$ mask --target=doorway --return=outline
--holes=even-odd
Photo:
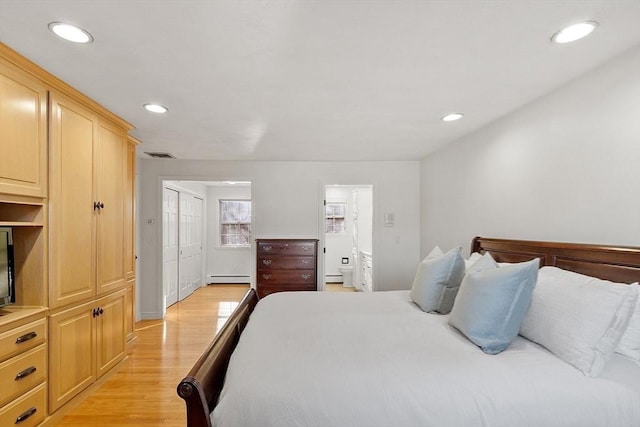
[[[324,245],[324,272],[323,277],[324,289],[340,284],[346,289],[350,288],[356,291],[370,291],[374,290],[373,281],[373,185],[324,185],[324,213],[323,217]]]

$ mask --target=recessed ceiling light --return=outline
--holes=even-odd
[[[598,23],[594,21],[587,21],[571,25],[562,29],[552,36],[552,40],[553,42],[562,44],[572,42],[580,39],[592,33],[597,27]]]
[[[165,113],[169,110],[165,107],[159,104],[148,103],[143,105],[143,107],[147,110],[151,112],[160,114]]]
[[[441,120],[446,122],[455,121],[460,119],[464,116],[463,115],[462,113],[451,113],[442,117]]]
[[[93,38],[91,34],[85,30],[79,27],[70,24],[59,22],[51,22],[48,26],[50,30],[60,37],[66,40],[76,43],[89,43],[93,42]]]

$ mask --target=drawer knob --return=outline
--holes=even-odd
[[[309,265],[311,261],[307,259],[303,259],[302,261],[301,259],[301,263],[305,265]]]
[[[27,410],[21,414],[17,417],[14,424],[19,424],[26,420],[37,412],[37,408],[35,407],[31,407],[31,408]]]
[[[30,366],[30,367],[25,369],[17,374],[14,380],[18,381],[36,372],[37,370],[38,369],[34,366]]]
[[[37,333],[35,332],[30,332],[17,338],[15,343],[18,344],[20,344],[30,340],[37,337]]]
[[[268,280],[272,277],[271,276],[270,274],[264,274],[262,275],[263,279]]]
[[[311,248],[308,246],[302,246],[302,250],[305,251],[309,251]]]
[[[272,250],[272,246],[264,246],[263,249],[266,252],[270,252]]]
[[[308,280],[311,276],[310,274],[302,274],[301,276],[304,280]]]
[[[268,266],[272,264],[272,260],[270,259],[264,259],[262,260],[263,264]]]

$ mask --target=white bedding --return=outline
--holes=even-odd
[[[537,345],[519,336],[507,350],[497,355],[487,355],[447,324],[447,316],[425,313],[410,302],[408,291],[360,293],[299,292],[273,294],[259,302],[231,359],[220,400],[211,417],[215,427],[264,426],[447,426],[509,426],[640,427],[640,367],[622,357],[613,358],[599,378],[589,378]]]

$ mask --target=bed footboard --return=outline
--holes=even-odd
[[[210,414],[217,403],[221,391],[223,387],[227,367],[231,356],[238,342],[240,336],[258,300],[255,290],[249,289],[224,326],[187,375],[178,385],[177,390],[178,395],[185,400],[187,416],[187,427],[211,427]]]

